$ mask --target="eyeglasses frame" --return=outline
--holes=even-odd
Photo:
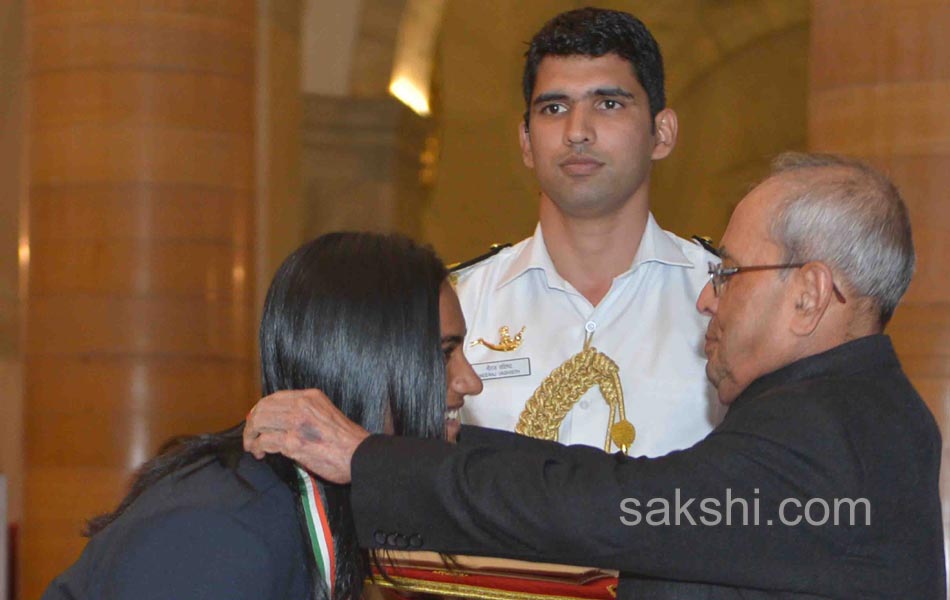
[[[745,272],[751,272],[769,270],[777,270],[801,268],[808,264],[807,262],[782,264],[723,267],[721,263],[710,262],[708,262],[710,280],[715,297],[720,297],[722,287],[728,280],[728,278]],[[843,304],[846,303],[846,298],[835,283],[832,281],[833,291],[837,300]]]

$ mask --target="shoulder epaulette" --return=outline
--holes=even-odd
[[[447,265],[448,270],[451,272],[456,272],[483,261],[495,255],[505,248],[511,247],[511,243],[504,243],[500,244],[496,243],[491,245],[489,251],[483,254],[462,262]]]
[[[705,249],[716,257],[720,257],[718,248],[714,244],[711,238],[706,236],[694,235],[690,237]]]

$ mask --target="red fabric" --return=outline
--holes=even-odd
[[[419,580],[423,582],[433,582],[455,584],[514,592],[585,599],[610,600],[616,598],[617,578],[605,575],[582,584],[565,581],[547,580],[495,574],[449,573],[449,571],[387,566],[386,573],[390,576]]]

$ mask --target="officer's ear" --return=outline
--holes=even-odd
[[[527,121],[523,120],[519,125],[518,129],[519,133],[519,138],[522,154],[522,160],[526,167],[533,169],[534,167],[534,163],[529,132],[529,127]]]
[[[664,158],[671,153],[676,143],[678,131],[678,121],[676,113],[670,108],[665,108],[658,113],[654,119],[654,128],[655,144],[651,159],[656,160]]]

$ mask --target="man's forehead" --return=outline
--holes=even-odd
[[[744,221],[748,224],[762,224],[770,221],[781,200],[787,197],[794,183],[792,180],[782,175],[777,175],[769,178],[756,185],[738,204],[730,220],[736,219]]]
[[[724,259],[747,255],[753,253],[757,254],[776,247],[769,234],[769,229],[781,190],[772,180],[767,180],[755,188],[739,202],[730,219],[720,244],[725,251],[722,257]]]
[[[535,83],[534,96],[556,90],[552,88],[570,88],[575,92],[588,92],[600,87],[620,87],[629,92],[642,92],[642,88],[636,78],[631,64],[616,54],[609,53],[599,57],[583,55],[549,55],[544,57],[539,65]]]

